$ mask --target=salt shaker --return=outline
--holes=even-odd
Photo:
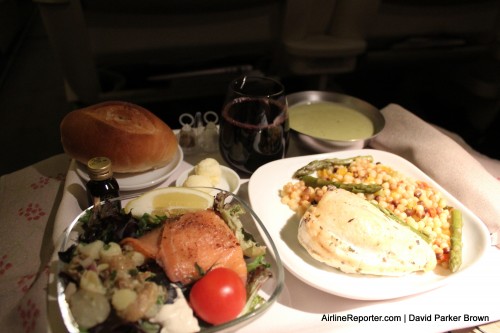
[[[185,154],[193,153],[196,147],[196,135],[195,131],[192,127],[194,120],[193,116],[187,113],[185,113],[179,116],[179,121],[182,127],[179,133],[179,144]],[[186,117],[188,121],[185,120]]]
[[[218,117],[216,113],[212,111],[207,111],[204,115],[204,119],[207,124],[202,134],[201,134],[203,139],[202,142],[202,147],[205,152],[214,152],[218,150],[218,129],[215,123],[218,121]],[[212,120],[208,119],[211,115],[214,119]]]

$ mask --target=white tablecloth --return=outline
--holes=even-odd
[[[52,255],[63,230],[86,205],[86,198],[83,183],[75,171],[75,163],[64,155],[59,155],[0,178],[0,215],[2,219],[0,226],[0,324],[7,332],[46,332],[48,327],[51,332],[64,332],[54,299],[46,300],[47,291],[53,293],[53,283],[49,282]],[[500,320],[500,249],[491,247],[479,265],[444,287],[420,295],[385,301],[359,301],[336,297],[313,288],[286,272],[285,288],[278,301],[261,317],[238,332],[359,332],[370,331],[441,332],[466,328],[468,333],[477,325]],[[487,171],[492,181],[497,182],[500,175],[500,162],[474,153],[475,160],[481,162],[477,165]],[[180,173],[208,155],[187,156],[178,170],[159,186],[171,185]],[[289,152],[289,157],[310,153],[293,144]],[[239,193],[244,199],[247,194],[247,187],[244,183]],[[447,184],[441,182],[438,173],[433,178],[448,190]],[[481,327],[488,332],[495,332],[495,326]],[[468,207],[478,215],[481,207]],[[456,160],[448,161],[457,164],[462,160],[458,155]],[[482,184],[476,184],[473,190],[480,191]],[[388,112],[404,112],[393,107]],[[493,216],[489,219],[500,221],[500,216]],[[390,124],[398,121],[388,116]],[[441,140],[436,133],[437,147]],[[209,155],[220,160],[219,154]],[[376,317],[387,321],[373,321]],[[467,146],[462,153],[468,154]],[[342,321],[344,315],[350,320]],[[460,200],[460,194],[455,196]]]

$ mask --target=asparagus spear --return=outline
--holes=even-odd
[[[377,204],[373,204],[378,208],[386,215],[393,220],[400,224],[409,228],[414,232],[417,234],[428,243],[431,243],[431,239],[429,235],[425,233],[414,228],[402,220],[396,215],[391,211],[386,208],[384,208]]]
[[[309,175],[315,171],[329,167],[335,165],[348,165],[352,163],[355,159],[360,158],[365,158],[373,161],[373,156],[357,156],[351,158],[341,159],[335,158],[319,160],[315,160],[309,163],[305,166],[299,169],[294,173],[293,178],[300,178],[304,176]]]
[[[463,224],[461,211],[454,209],[451,212],[451,247],[450,252],[449,267],[452,272],[456,272],[460,268],[462,261],[462,230]]]
[[[316,188],[317,187],[332,185],[338,188],[341,188],[348,191],[356,193],[375,193],[383,187],[377,184],[353,184],[331,181],[311,176],[306,175],[301,177],[300,180],[304,181],[305,185]]]

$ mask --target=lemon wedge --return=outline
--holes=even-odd
[[[126,213],[131,212],[134,217],[141,217],[146,213],[151,215],[164,216],[175,215],[189,211],[202,210],[207,209],[212,207],[214,202],[214,197],[206,192],[197,189],[184,187],[167,187],[151,190],[128,202],[124,208]]]

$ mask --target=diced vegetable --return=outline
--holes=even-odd
[[[84,290],[85,289],[80,289],[74,293],[69,300],[69,303],[72,314],[79,326],[83,329],[92,327],[105,321],[110,314],[111,308],[107,299],[103,294],[99,294]]]
[[[87,270],[85,271],[84,271],[80,279],[80,283],[79,287],[84,290],[98,294],[106,295],[106,289],[101,282],[98,275],[96,271],[91,270]]]
[[[371,161],[374,159],[370,156],[357,156],[357,157],[342,159],[335,158],[319,160],[315,160],[309,163],[305,166],[299,169],[294,173],[293,178],[297,178],[299,179],[305,176],[309,175],[318,170],[327,168],[331,166],[340,165],[350,165],[355,159],[359,158],[363,158]]]
[[[104,244],[105,243],[97,239],[97,241],[90,243],[86,244],[81,242],[78,246],[78,251],[83,254],[87,257],[94,259],[98,259],[100,257],[100,253],[103,248]]]
[[[99,254],[100,258],[106,260],[112,257],[117,256],[122,254],[122,251],[120,245],[114,242],[112,242],[105,245],[100,249]]]
[[[137,294],[134,290],[127,288],[122,288],[124,289],[119,289],[115,291],[112,297],[111,302],[114,308],[118,311],[122,311],[124,310],[137,299]]]

